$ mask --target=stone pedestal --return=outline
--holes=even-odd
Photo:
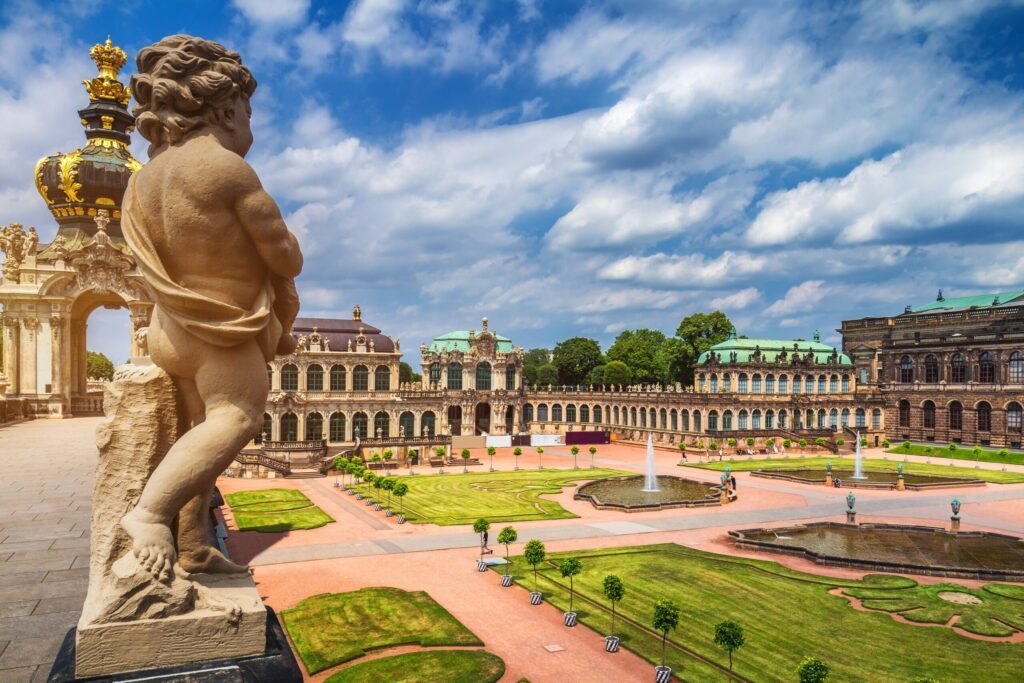
[[[856,512],[849,509],[846,513],[847,519],[847,523],[853,524],[856,523]]]
[[[905,483],[903,477],[899,477],[897,481],[896,488],[896,490],[900,491],[904,491],[905,489]]]
[[[728,487],[723,487],[720,494],[720,501],[722,505],[727,505],[729,502],[729,498]]]
[[[832,487],[834,484],[833,478],[831,474],[830,474],[826,476],[825,481],[825,485],[828,487]]]
[[[957,516],[953,516],[951,519],[950,532],[958,532],[960,529],[960,518]]]

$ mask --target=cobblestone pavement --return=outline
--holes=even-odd
[[[86,591],[89,553],[90,500],[96,459],[95,431],[102,418],[83,418],[59,421],[39,420],[0,427],[0,464],[3,474],[3,485],[0,489],[0,682],[44,681],[66,631],[76,624]]]

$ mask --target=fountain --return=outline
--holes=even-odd
[[[644,486],[641,490],[645,493],[656,493],[660,492],[657,476],[655,470],[653,440],[652,433],[649,433],[647,442],[646,465],[646,470]]]
[[[855,458],[855,469],[852,479],[862,480],[866,479],[862,470],[862,463],[861,440],[859,429],[856,433]]]

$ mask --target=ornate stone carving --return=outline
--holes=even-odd
[[[97,213],[95,220],[98,231],[90,243],[71,254],[71,266],[75,272],[78,286],[83,290],[91,289],[100,292],[111,292],[119,294],[127,299],[137,299],[143,297],[139,287],[127,277],[135,268],[135,261],[113,243],[106,231],[109,220],[109,211],[101,209]]]
[[[3,277],[5,281],[15,283],[19,282],[20,269],[24,254],[27,235],[22,225],[17,223],[13,223],[9,225],[0,227],[0,249],[5,253],[5,259],[2,268]]]

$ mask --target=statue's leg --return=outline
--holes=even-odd
[[[122,525],[133,540],[133,550],[143,568],[160,578],[168,576],[177,557],[170,528],[172,521],[191,499],[206,494],[237,453],[258,431],[266,399],[265,360],[254,339],[227,349],[203,343],[188,334],[188,339],[175,339],[185,332],[166,324],[166,340],[171,350],[151,348],[155,362],[176,377],[187,376],[193,367],[196,392],[205,408],[205,420],[180,437],[150,477],[135,508],[122,519]]]
[[[218,548],[211,544],[211,530],[210,505],[213,489],[212,483],[209,489],[199,494],[186,503],[179,515],[177,542],[179,564],[188,573],[247,573],[249,568],[229,561]]]

